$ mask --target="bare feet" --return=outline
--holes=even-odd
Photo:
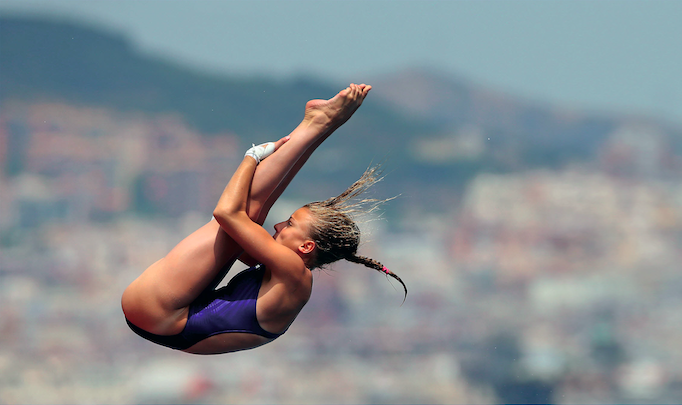
[[[328,100],[312,100],[307,103],[305,109],[303,124],[328,126],[333,128],[337,128],[347,121],[360,106],[372,87],[364,84],[357,85],[351,83],[349,87],[341,91],[335,96]]]

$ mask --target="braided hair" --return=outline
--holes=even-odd
[[[357,198],[373,185],[381,180],[379,167],[375,166],[366,170],[360,179],[338,196],[322,201],[313,202],[303,206],[309,209],[312,215],[312,220],[310,224],[310,237],[316,244],[312,262],[308,264],[313,268],[319,268],[342,259],[374,269],[394,278],[401,283],[405,291],[404,301],[407,295],[407,289],[405,283],[394,273],[378,261],[364,256],[356,255],[360,241],[360,231],[352,217],[372,213],[382,204],[393,199],[380,200],[367,198],[358,200]]]
[[[344,258],[351,262],[361,264],[367,267],[372,268],[392,277],[401,283],[405,291],[403,302],[403,304],[405,300],[407,295],[407,289],[405,284],[400,277],[391,271],[385,266],[378,261],[367,257],[353,254],[355,255]]]

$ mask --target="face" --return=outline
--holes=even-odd
[[[314,243],[309,238],[309,224],[312,219],[312,215],[307,208],[300,208],[292,214],[290,218],[286,221],[278,223],[274,226],[276,233],[272,236],[277,242],[292,249],[293,251],[303,253],[310,253],[314,247]]]

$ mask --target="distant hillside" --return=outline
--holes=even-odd
[[[672,128],[640,116],[612,115],[608,116],[568,110],[555,105],[548,105],[516,98],[498,91],[483,88],[430,69],[409,69],[380,79],[376,83],[380,90],[373,94],[412,117],[431,122],[437,125],[442,134],[452,134],[464,128],[478,128],[488,141],[510,158],[522,162],[521,166],[549,166],[556,167],[575,160],[593,159],[600,146],[617,129],[624,126],[643,126],[650,127],[669,136],[669,140],[676,153],[682,153],[681,134],[680,128]]]
[[[17,99],[28,101],[59,100],[72,104],[102,106],[124,111],[139,111],[148,113],[173,112],[181,114],[188,124],[208,135],[224,132],[236,133],[243,141],[243,145],[284,136],[300,122],[305,102],[311,99],[332,97],[340,89],[303,77],[280,81],[259,77],[231,77],[204,74],[167,61],[155,59],[137,51],[126,38],[118,34],[70,22],[28,18],[12,18],[2,17],[0,23],[0,100]],[[359,169],[390,154],[392,161],[401,162],[407,158],[403,146],[408,138],[430,131],[428,122],[403,118],[402,114],[375,99],[370,99],[363,106],[361,112],[326,143],[326,148],[335,150],[336,159],[343,157],[345,164],[338,168],[336,180],[347,183],[358,176]],[[311,178],[317,175],[329,177],[327,173],[308,171],[303,175]]]
[[[345,163],[332,181],[346,182],[357,174],[358,170],[350,170],[387,157],[391,173],[387,186],[398,193],[413,189],[412,198],[427,202],[434,193],[456,193],[473,176],[482,171],[504,172],[539,167],[559,167],[575,161],[592,161],[601,153],[603,145],[620,127],[641,123],[660,135],[671,152],[682,155],[680,130],[638,118],[594,115],[521,100],[430,70],[413,69],[384,76],[373,82],[374,90],[360,112],[325,145],[334,155],[315,154],[320,166],[327,159],[342,159]],[[243,143],[283,136],[300,121],[305,100],[331,97],[338,89],[305,77],[282,81],[259,77],[241,78],[206,74],[140,53],[122,35],[69,22],[38,19],[3,17],[0,21],[0,102],[10,99],[33,100],[61,100],[70,104],[104,106],[123,111],[180,113],[188,123],[207,135],[229,131],[243,138]],[[329,173],[309,169],[303,176],[329,180]]]
[[[75,103],[101,105],[123,110],[138,110],[147,112],[176,111],[184,115],[189,123],[207,134],[228,130],[236,132],[241,135],[250,134],[280,135],[283,128],[292,128],[301,118],[305,101],[314,98],[331,97],[339,90],[326,84],[303,78],[280,82],[265,78],[235,78],[208,75],[165,61],[151,58],[136,51],[127,39],[117,34],[62,21],[16,18],[0,18],[0,86],[2,90],[0,97],[25,99],[56,98]],[[405,132],[412,125],[397,114],[379,106],[370,106],[372,117],[389,122],[389,131]]]

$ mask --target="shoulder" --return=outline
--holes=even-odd
[[[288,262],[289,266],[267,266],[270,271],[272,281],[276,283],[283,283],[289,285],[294,288],[309,286],[312,282],[312,273],[304,264],[302,260],[300,261],[296,261]]]
[[[312,285],[312,273],[301,261],[300,265],[292,266],[288,268],[278,268],[266,267],[269,271],[266,270],[263,281],[271,286],[272,290],[287,294],[293,299],[307,301],[310,296]]]
[[[276,274],[266,269],[263,278],[263,283],[259,295],[257,307],[257,317],[262,326],[267,330],[277,331],[285,329],[297,315],[310,299],[312,288],[312,275],[310,271],[304,268],[307,273],[287,272],[286,275]]]

